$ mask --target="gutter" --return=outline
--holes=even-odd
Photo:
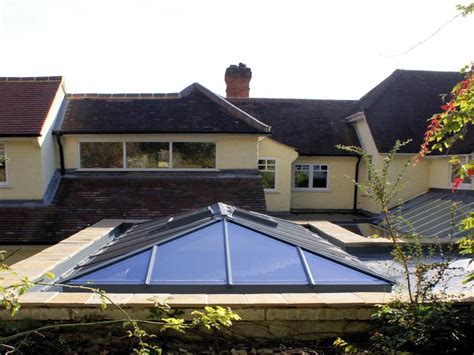
[[[355,214],[357,210],[358,196],[358,192],[359,174],[359,167],[362,157],[360,156],[358,156],[358,158],[355,169],[355,186],[354,190],[353,209],[353,213]]]
[[[56,133],[56,140],[59,148],[60,162],[60,169],[61,175],[65,175],[65,168],[64,157],[64,153],[63,146],[61,140],[61,133]]]

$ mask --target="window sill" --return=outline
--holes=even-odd
[[[208,171],[220,171],[220,169],[216,168],[170,168],[155,168],[145,169],[135,168],[137,169],[131,168],[79,168],[75,171],[91,171],[114,172],[163,172],[186,171],[197,171],[201,172]]]
[[[0,189],[2,188],[9,189],[13,188],[13,186],[9,184],[0,184]]]
[[[264,189],[264,193],[274,194],[278,194],[279,192],[278,190],[274,189]]]
[[[294,188],[293,187],[292,192],[331,192],[331,190],[327,188],[307,188]]]

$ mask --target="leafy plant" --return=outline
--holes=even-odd
[[[392,257],[402,266],[404,281],[401,286],[408,296],[408,301],[404,301],[404,295],[400,294],[397,300],[380,306],[372,318],[380,323],[378,331],[371,338],[375,352],[388,353],[420,352],[425,353],[426,349],[453,351],[460,347],[465,336],[464,331],[467,324],[463,314],[453,306],[453,300],[443,292],[434,290],[443,283],[453,257],[454,245],[453,236],[456,231],[455,220],[457,205],[451,207],[451,240],[444,248],[437,243],[427,246],[423,245],[421,237],[413,230],[402,234],[394,227],[401,223],[409,226],[400,213],[393,213],[391,208],[397,195],[403,187],[403,178],[407,168],[413,163],[412,159],[408,159],[401,170],[392,179],[391,174],[392,163],[396,154],[407,142],[396,141],[394,147],[384,159],[379,169],[373,164],[370,156],[360,147],[337,146],[341,149],[360,155],[368,168],[368,180],[364,183],[356,182],[360,189],[379,206],[384,217],[384,226],[392,243]],[[341,338],[333,344],[347,352],[352,351],[355,347]],[[429,259],[437,254],[441,260],[434,262]]]
[[[157,340],[157,335],[146,330],[142,325],[149,327],[154,327],[159,331],[171,330],[182,333],[191,328],[202,327],[208,330],[217,330],[223,327],[231,327],[233,321],[242,319],[229,308],[219,307],[205,307],[203,311],[193,311],[191,321],[180,317],[182,312],[171,309],[167,303],[154,299],[155,303],[154,307],[150,312],[149,319],[134,319],[125,308],[118,304],[103,290],[89,286],[81,286],[61,284],[48,281],[55,278],[54,273],[47,273],[39,280],[33,281],[26,277],[22,278],[16,283],[0,289],[2,300],[2,304],[13,316],[20,311],[21,307],[19,297],[27,292],[36,285],[47,286],[58,286],[75,290],[91,292],[99,297],[101,310],[104,311],[111,305],[120,311],[122,319],[88,320],[68,323],[60,322],[37,327],[23,331],[17,331],[11,335],[0,334],[0,346],[15,352],[18,346],[24,346],[26,338],[34,334],[40,334],[51,329],[74,328],[120,324],[126,329],[126,334],[137,346],[133,351],[137,354],[161,353],[161,347]],[[0,271],[15,274],[8,266],[0,262]]]
[[[453,307],[453,303],[447,302],[415,303],[409,303],[399,300],[380,306],[372,318],[382,324],[379,331],[371,337],[375,350],[385,353],[391,353],[395,350],[399,353],[418,353],[435,354],[450,353],[462,350],[466,336],[463,331],[469,324],[469,318],[466,313]]]

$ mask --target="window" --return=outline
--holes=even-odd
[[[123,143],[119,142],[80,142],[80,168],[101,168],[105,169],[110,168],[123,168]]]
[[[149,142],[126,142],[127,162],[127,168],[168,168],[170,167],[169,163],[170,155],[169,143]]]
[[[276,160],[272,158],[263,158],[258,160],[258,169],[262,177],[264,189],[269,190],[276,190],[275,174],[276,176]]]
[[[455,180],[455,179],[458,175],[458,173],[460,166],[458,165],[451,164],[450,167],[450,183],[451,187],[454,186]],[[458,188],[461,189],[471,189],[472,187],[472,177],[466,176],[463,181],[459,184]],[[469,156],[465,155],[467,156],[460,156],[458,157],[460,164],[468,164],[470,160]]]
[[[6,163],[6,145],[2,143],[0,143],[0,185],[8,183],[7,182]]]
[[[172,143],[173,160],[172,165],[173,168],[215,168],[215,143],[194,143],[184,142],[182,143]]]
[[[294,173],[294,189],[308,189],[323,190],[328,189],[328,165],[322,164],[295,164]]]
[[[216,148],[215,143],[175,142],[80,142],[79,147],[79,168],[82,169],[196,169],[207,169],[216,167]]]

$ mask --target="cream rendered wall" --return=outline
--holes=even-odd
[[[0,187],[0,200],[35,200],[42,199],[43,195],[42,190],[43,183],[42,179],[41,160],[41,154],[40,147],[36,138],[26,138],[24,139],[0,139],[4,143],[6,143],[7,167],[7,181],[8,185]]]
[[[451,166],[449,162],[452,156],[447,156],[443,157],[431,157],[425,158],[431,162],[430,179],[429,186],[433,188],[451,189]],[[469,189],[469,186],[469,185],[464,184],[460,186],[460,189],[468,189],[474,190],[474,180],[473,178]],[[458,158],[463,162],[467,155],[459,155]],[[472,155],[468,156],[468,160],[472,160]]]
[[[451,188],[450,181],[451,176],[450,175],[450,165],[449,163],[450,157],[445,157],[441,158],[435,158],[429,159],[431,163],[430,170],[430,175],[429,186],[433,188],[441,188],[445,189],[447,188]]]
[[[202,142],[216,142],[216,169],[257,169],[257,155],[258,135],[208,135],[194,134],[190,135],[182,134],[152,134],[148,135],[126,134],[121,135],[67,135],[62,137],[62,141],[64,149],[65,169],[78,169],[78,141],[96,141],[109,142],[113,141],[117,142],[128,141],[162,141],[167,142],[171,141]]]
[[[54,173],[58,167],[56,150],[54,137],[52,135],[52,129],[57,118],[58,112],[64,98],[64,91],[61,85],[52,102],[51,106],[43,124],[41,131],[41,136],[37,138],[0,138],[1,143],[6,143],[7,149],[7,174],[8,186],[0,186],[0,200],[40,200],[42,199]]]
[[[423,159],[417,165],[411,164],[406,171],[402,183],[403,188],[394,199],[392,206],[397,205],[420,195],[428,191],[432,174],[431,161],[427,159]],[[362,146],[368,154],[372,156],[372,161],[376,168],[382,170],[384,155],[379,153],[372,135],[371,131],[364,114],[360,112],[348,118],[353,124]],[[380,209],[375,203],[360,191],[358,192],[358,208],[375,213],[379,213]],[[390,179],[393,181],[402,169],[406,161],[413,157],[409,155],[399,154],[395,158],[392,164]],[[361,161],[359,173],[359,179],[363,184],[367,179],[367,166]]]
[[[403,168],[405,163],[410,159],[410,164],[406,170],[401,184],[402,188],[394,198],[390,207],[393,207],[423,194],[427,192],[430,186],[431,165],[431,161],[424,159],[419,162],[415,165],[410,155],[399,155],[394,158],[391,167],[390,180],[394,181]],[[379,213],[380,211],[379,207],[369,198],[361,192],[359,190],[358,204],[358,208],[375,213]],[[362,184],[367,181],[367,167],[361,162],[360,173],[360,180]],[[383,158],[384,158],[383,154],[373,158],[373,162],[378,170],[382,169]]]
[[[63,86],[61,85],[53,101],[41,131],[41,135],[38,139],[41,149],[41,160],[42,182],[42,194],[44,194],[55,172],[59,167],[57,147],[56,140],[52,133],[60,108],[65,96],[65,92]]]
[[[296,159],[295,164],[303,163],[318,164],[325,164],[329,165],[329,188],[324,191],[298,191],[293,188],[291,199],[291,209],[316,209],[327,210],[336,209],[334,210],[345,209],[349,210],[353,208],[354,191],[355,187],[353,181],[355,177],[355,165],[357,161],[357,157],[327,157],[305,156],[301,156]]]
[[[290,210],[292,183],[292,164],[298,156],[298,153],[292,148],[267,137],[262,139],[259,143],[258,156],[260,158],[276,158],[276,178],[275,176],[276,187],[275,191],[265,191],[265,195],[267,210],[275,212],[280,211],[288,211]]]

